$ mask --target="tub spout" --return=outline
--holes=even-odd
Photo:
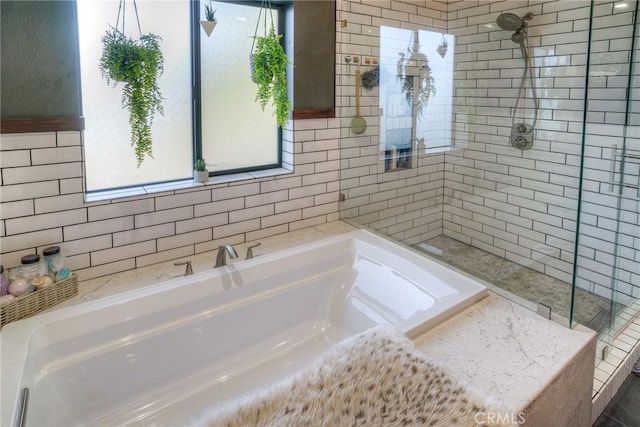
[[[230,258],[237,258],[238,254],[232,245],[227,244],[219,246],[216,259],[216,263],[214,267],[215,268],[221,267],[226,265],[226,254],[228,253]]]

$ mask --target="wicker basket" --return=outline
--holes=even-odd
[[[0,328],[11,322],[32,316],[78,294],[78,282],[76,274],[72,274],[68,279],[56,282],[47,287],[17,298],[16,301],[0,306]]]

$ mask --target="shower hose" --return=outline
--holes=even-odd
[[[530,127],[535,128],[537,122],[538,108],[538,100],[534,74],[529,53],[529,47],[527,34],[526,33],[520,45],[520,46],[525,66],[523,72],[517,97],[512,116],[512,127],[515,126],[516,114],[520,101],[523,96],[527,79],[527,74],[529,75],[529,79],[534,102],[534,118],[532,126]]]

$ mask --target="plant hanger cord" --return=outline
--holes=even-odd
[[[120,0],[119,5],[118,12],[115,29],[119,31],[118,27],[119,27],[120,17],[122,14],[122,31],[121,31],[124,36],[125,32],[125,28],[126,6],[126,0]],[[141,27],[138,12],[136,0],[133,0],[134,9],[137,25],[139,32],[141,38],[142,34]]]
[[[256,100],[264,112],[267,103],[271,100],[275,109],[274,113],[279,127],[284,128],[288,120],[291,109],[291,104],[287,92],[287,66],[290,62],[280,40],[283,36],[276,32],[273,10],[269,0],[263,0],[261,4],[253,42],[249,56],[250,61],[251,79],[257,86]],[[258,36],[261,18],[264,20],[264,36]],[[270,8],[268,17],[266,8]],[[270,24],[266,21],[271,18]]]
[[[271,24],[271,28],[275,30],[273,18],[273,11],[270,1],[262,0],[260,8],[255,30],[251,49],[250,53],[254,52],[255,43],[257,38],[257,34],[262,14],[263,9],[268,8],[270,12]],[[264,28],[264,35],[267,36],[267,22],[266,13],[265,11]]]
[[[163,114],[162,103],[163,98],[157,80],[164,70],[162,51],[159,44],[161,37],[151,33],[144,35],[142,33],[136,0],[120,0],[115,27],[111,27],[101,39],[103,49],[99,64],[100,71],[109,84],[113,83],[113,88],[118,83],[123,83],[121,99],[122,107],[129,111],[129,123],[131,130],[131,145],[134,147],[138,168],[146,155],[152,158],[152,150],[151,127],[155,113]],[[125,36],[126,24],[126,1],[132,1],[137,25],[140,36],[138,40]]]

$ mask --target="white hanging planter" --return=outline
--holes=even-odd
[[[200,21],[200,23],[203,29],[209,38],[217,23],[217,21]]]
[[[447,52],[448,48],[448,44],[445,38],[444,34],[443,33],[441,41],[437,49],[436,49],[442,58],[444,58]]]

